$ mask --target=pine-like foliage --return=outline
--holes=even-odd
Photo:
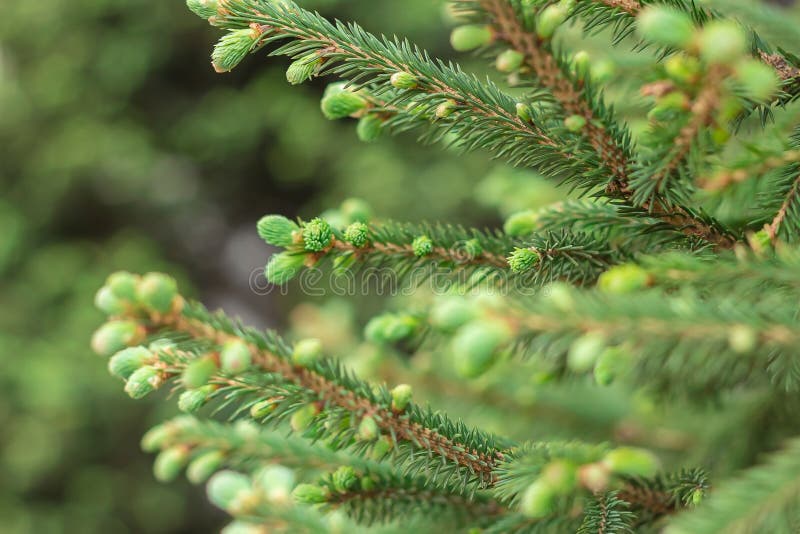
[[[224,32],[211,57],[215,70],[226,73],[257,50],[291,58],[286,80],[295,85],[322,75],[338,78],[325,92],[320,108],[327,119],[355,118],[361,140],[414,129],[422,141],[481,151],[566,185],[584,197],[510,216],[502,231],[380,220],[358,202],[307,221],[268,214],[257,223],[259,237],[280,250],[269,259],[265,278],[276,286],[330,272],[332,284],[361,284],[362,289],[422,294],[368,321],[364,337],[390,356],[373,383],[358,376],[346,358],[333,358],[316,338],[287,342],[278,333],[253,329],[181,296],[173,279],[163,274],[114,273],[96,295],[96,305],[110,316],[91,341],[133,399],[162,388],[178,392],[181,411],[216,414],[228,422],[184,416],[154,427],[143,439],[144,450],[158,452],[154,474],[167,482],[184,469],[191,483],[207,482],[209,500],[235,517],[227,532],[536,532],[625,533],[797,532],[800,525],[800,447],[797,438],[800,379],[800,233],[800,138],[789,105],[800,95],[797,56],[770,45],[740,22],[690,0],[452,0],[451,7],[460,24],[451,34],[453,48],[493,59],[509,87],[467,73],[456,64],[439,60],[400,38],[377,37],[357,25],[330,21],[287,0],[187,0],[188,8]],[[574,44],[601,38],[637,59],[627,74],[647,115],[625,123],[607,64]],[[483,409],[493,425],[485,430],[414,400],[420,390],[426,400]],[[428,362],[410,373],[407,360]],[[766,133],[782,142],[759,145]]]

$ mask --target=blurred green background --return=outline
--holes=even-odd
[[[263,266],[271,251],[256,237],[255,222],[264,213],[311,217],[352,197],[364,198],[380,216],[414,221],[433,219],[497,227],[510,212],[551,202],[558,196],[529,175],[492,163],[482,154],[463,156],[417,145],[412,134],[367,146],[357,142],[352,121],[326,122],[317,108],[324,80],[292,89],[283,78],[287,60],[253,56],[231,75],[215,75],[207,59],[218,32],[190,14],[180,0],[28,0],[3,2],[0,23],[0,394],[0,531],[16,533],[101,532],[215,532],[227,521],[207,504],[201,490],[182,482],[162,486],[151,475],[151,458],[139,451],[138,440],[147,428],[174,412],[174,403],[131,401],[107,374],[104,362],[90,352],[87,341],[103,315],[92,308],[92,296],[110,271],[122,268],[133,271],[165,270],[178,276],[183,287],[213,308],[220,306],[258,326],[287,326],[296,300],[278,296],[259,296],[250,289],[251,274]],[[358,21],[373,32],[406,36],[442,58],[452,57],[445,30],[450,24],[442,2],[427,0],[351,2],[334,0],[302,1],[325,14]],[[315,310],[301,307],[293,312],[296,326],[318,318]],[[479,71],[486,63],[467,59]]]

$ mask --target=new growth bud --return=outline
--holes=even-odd
[[[416,88],[418,84],[415,76],[411,74],[406,72],[401,71],[395,73],[391,75],[390,80],[390,84],[394,87],[400,89],[412,89]]]
[[[208,384],[208,382],[217,371],[217,365],[213,358],[209,357],[202,357],[190,362],[183,371],[182,376],[182,382],[187,389],[199,388]]]
[[[293,490],[292,494],[296,502],[303,504],[308,504],[310,505],[326,503],[329,497],[329,492],[326,488],[310,484],[300,484]]]
[[[304,367],[308,367],[312,365],[322,357],[322,342],[318,339],[310,338],[308,339],[304,339],[295,344],[292,356],[292,360],[296,364]]]
[[[145,347],[140,346],[123,349],[110,358],[108,366],[109,371],[112,375],[120,378],[126,380],[137,370],[146,364],[153,362],[155,358],[153,353]]]
[[[194,413],[204,406],[208,401],[211,395],[215,391],[215,387],[212,385],[208,385],[195,389],[185,390],[179,397],[178,402],[178,407],[182,412],[189,413]]]
[[[300,227],[288,218],[278,215],[268,215],[261,218],[257,224],[257,231],[260,237],[269,244],[280,247],[287,247],[293,244],[293,235]]]
[[[271,257],[265,269],[265,277],[271,284],[280,285],[289,281],[293,278],[303,269],[306,256],[305,254],[282,252]]]
[[[189,448],[180,445],[169,448],[163,451],[156,457],[153,468],[154,475],[157,480],[161,482],[168,482],[174,480],[179,474],[188,461],[190,454]]]
[[[220,353],[220,364],[223,371],[230,374],[235,374],[240,373],[248,369],[252,363],[252,355],[249,347],[243,340],[235,339],[226,342],[222,347]]]
[[[91,345],[92,349],[100,356],[110,356],[118,352],[131,345],[138,343],[144,338],[145,334],[144,328],[139,323],[129,320],[113,320],[102,325],[92,336]]]
[[[379,138],[383,130],[383,121],[377,114],[367,114],[359,119],[356,129],[357,136],[360,141],[369,143],[373,142]]]
[[[536,22],[536,31],[538,36],[543,39],[548,39],[552,37],[556,30],[566,19],[569,14],[568,9],[562,4],[552,4],[543,9],[539,15]]]
[[[241,29],[231,30],[218,41],[212,53],[212,65],[217,73],[229,72],[239,64],[246,56],[257,42],[262,33],[256,28],[249,27]]]
[[[380,430],[375,420],[369,416],[364,416],[359,425],[357,435],[359,440],[366,441],[375,441],[380,435]]]
[[[366,108],[367,102],[363,97],[339,85],[329,86],[330,90],[326,92],[321,101],[321,109],[325,117],[332,120],[345,118]]]
[[[304,248],[309,251],[318,252],[323,250],[330,245],[333,235],[332,230],[329,223],[323,219],[318,217],[313,219],[304,225],[302,232]]]
[[[509,266],[512,272],[520,274],[527,272],[534,268],[539,262],[540,258],[538,252],[529,248],[516,248],[512,254],[508,259]]]
[[[413,390],[411,386],[407,384],[401,384],[392,389],[391,393],[392,399],[392,408],[397,411],[403,411],[412,399],[413,394]]]
[[[158,312],[165,313],[172,309],[174,299],[177,295],[177,282],[171,277],[162,273],[146,273],[138,283],[136,287],[136,297],[139,303]]]
[[[512,49],[508,49],[498,55],[496,59],[496,69],[501,72],[508,73],[518,70],[522,66],[525,56],[521,53]]]
[[[676,9],[664,6],[651,6],[646,8],[637,16],[636,23],[638,33],[646,40],[659,45],[686,48],[690,45],[693,38],[695,29],[691,18],[686,14]]]
[[[367,244],[369,237],[369,228],[364,222],[354,222],[345,229],[343,237],[349,243],[358,248],[365,246]]]
[[[159,388],[163,382],[163,378],[160,371],[156,368],[152,366],[146,365],[133,372],[129,377],[124,388],[125,392],[133,399],[141,399],[153,391]]]
[[[187,479],[193,484],[197,485],[204,482],[222,466],[225,456],[221,451],[209,451],[198,456],[189,463],[186,472]]]
[[[466,25],[455,28],[451,33],[450,40],[452,47],[457,51],[463,52],[473,50],[491,43],[494,38],[493,32],[490,26],[486,25]]]
[[[485,320],[476,320],[460,328],[452,340],[452,346],[456,371],[465,378],[475,378],[486,372],[494,362],[497,351],[510,338],[510,333],[507,327],[502,323]]]
[[[301,84],[310,78],[318,72],[323,60],[318,53],[314,52],[298,59],[291,63],[286,72],[286,78],[289,83],[293,85]]]
[[[412,248],[414,255],[418,257],[422,257],[430,254],[433,250],[433,243],[429,237],[422,235],[424,236],[419,236],[413,240],[412,244]]]

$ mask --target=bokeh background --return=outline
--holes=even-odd
[[[410,220],[445,220],[480,226],[500,226],[506,214],[550,203],[561,195],[528,172],[512,170],[479,154],[464,156],[436,147],[420,147],[412,134],[367,145],[356,140],[353,121],[325,122],[318,107],[324,81],[291,88],[283,78],[287,60],[254,55],[231,75],[215,75],[207,59],[218,32],[190,14],[180,0],[9,0],[2,2],[0,21],[0,532],[24,533],[97,532],[217,532],[226,519],[206,503],[202,490],[182,481],[163,486],[152,479],[150,458],[139,450],[139,438],[148,427],[174,413],[174,402],[132,402],[87,347],[91,333],[103,318],[92,306],[92,296],[110,271],[164,270],[177,276],[185,290],[213,307],[223,307],[252,324],[299,331],[311,328],[331,346],[348,346],[366,318],[349,300],[311,299],[300,305],[294,296],[258,295],[250,288],[251,274],[263,266],[271,252],[255,235],[255,221],[266,212],[307,218],[337,207],[350,196],[365,200],[379,216]],[[373,32],[406,36],[442,58],[453,57],[447,38],[451,22],[442,2],[426,0],[391,1],[306,0],[303,5],[346,20],[357,20]],[[762,31],[785,41],[798,17],[794,8]],[[472,70],[488,72],[486,60],[460,57]],[[751,1],[723,2],[746,18]]]

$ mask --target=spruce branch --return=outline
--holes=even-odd
[[[583,117],[585,123],[584,128],[586,136],[603,164],[611,173],[613,179],[605,184],[605,194],[632,207],[639,207],[679,229],[687,235],[699,237],[723,249],[733,246],[735,239],[718,223],[694,209],[669,200],[659,192],[653,196],[651,190],[644,194],[634,189],[634,161],[629,149],[630,141],[628,133],[619,129],[612,110],[607,109],[599,96],[594,95],[590,81],[585,79],[575,79],[568,61],[553,54],[546,39],[541,38],[526,27],[524,15],[518,12],[518,4],[505,0],[453,0],[466,13],[484,13],[494,29],[496,39],[504,41],[524,55],[526,64],[534,72],[537,83],[551,93],[567,115]]]
[[[613,491],[598,496],[591,500],[586,508],[583,522],[576,534],[596,534],[633,533],[631,526],[633,515],[628,509],[628,502],[617,497],[617,492]]]
[[[675,517],[669,524],[667,530],[670,534],[707,534],[723,532],[790,532],[796,517],[791,513],[797,509],[800,493],[800,440],[795,438],[787,443],[784,449],[771,455],[765,462],[746,471],[736,478],[720,485],[700,507]]]
[[[162,350],[150,355],[155,361],[143,367],[148,376],[130,375],[126,388],[133,391],[132,383],[145,389],[144,394],[179,376],[187,387],[201,387],[207,383],[221,387],[216,394],[225,396],[229,404],[239,404],[238,411],[253,409],[258,401],[269,401],[273,404],[260,418],[265,421],[284,418],[303,409],[315,409],[308,417],[317,423],[311,430],[321,435],[325,430],[321,423],[327,419],[337,428],[343,421],[350,420],[349,426],[341,431],[340,443],[350,445],[359,434],[360,449],[373,449],[380,439],[389,440],[390,448],[402,447],[394,453],[410,473],[431,469],[432,482],[460,480],[464,488],[490,486],[494,479],[493,469],[504,459],[504,446],[494,437],[410,403],[401,411],[393,410],[391,394],[383,388],[375,392],[370,385],[351,376],[335,360],[294,352],[273,332],[264,333],[240,326],[220,313],[210,314],[200,305],[185,301],[172,290],[168,306],[159,311],[149,306],[130,308],[129,320],[153,336],[188,339],[196,350],[174,349]],[[216,348],[229,345],[245,348],[250,367],[259,372],[234,375],[218,370],[221,355]]]
[[[565,229],[528,236],[524,239],[511,237],[499,232],[489,232],[449,225],[412,224],[389,221],[369,224],[358,222],[343,230],[333,228],[325,221],[315,219],[298,227],[280,216],[267,215],[259,223],[259,234],[270,244],[287,247],[285,251],[273,257],[266,269],[267,279],[274,283],[282,283],[298,273],[300,263],[315,267],[329,262],[340,272],[353,268],[369,273],[387,266],[400,279],[409,278],[418,285],[433,276],[437,284],[442,274],[450,286],[454,280],[467,285],[487,282],[496,286],[537,287],[556,279],[579,284],[591,283],[611,264],[624,260],[629,255],[623,247],[613,247],[601,238],[586,234],[572,233]],[[309,235],[324,227],[324,239]],[[284,264],[287,258],[297,258],[288,269]]]
[[[435,60],[406,41],[381,39],[366,32],[355,24],[332,23],[291,3],[275,3],[262,0],[226,0],[220,4],[219,14],[212,18],[213,24],[238,31],[254,26],[260,32],[253,50],[257,50],[270,43],[287,39],[292,40],[270,53],[274,55],[288,55],[304,62],[310,52],[316,53],[321,63],[314,72],[317,76],[332,74],[349,80],[352,88],[365,87],[377,97],[392,94],[389,104],[399,107],[403,104],[417,104],[419,114],[448,102],[456,103],[452,115],[444,122],[466,137],[460,142],[465,145],[495,148],[502,156],[518,164],[536,165],[552,175],[564,178],[572,175],[576,165],[591,170],[591,160],[575,144],[553,134],[535,115],[517,116],[517,102],[488,81],[482,83],[456,66]],[[391,78],[399,73],[408,77],[409,82],[401,87]],[[341,116],[362,110],[354,109]],[[394,87],[403,91],[389,91]]]

